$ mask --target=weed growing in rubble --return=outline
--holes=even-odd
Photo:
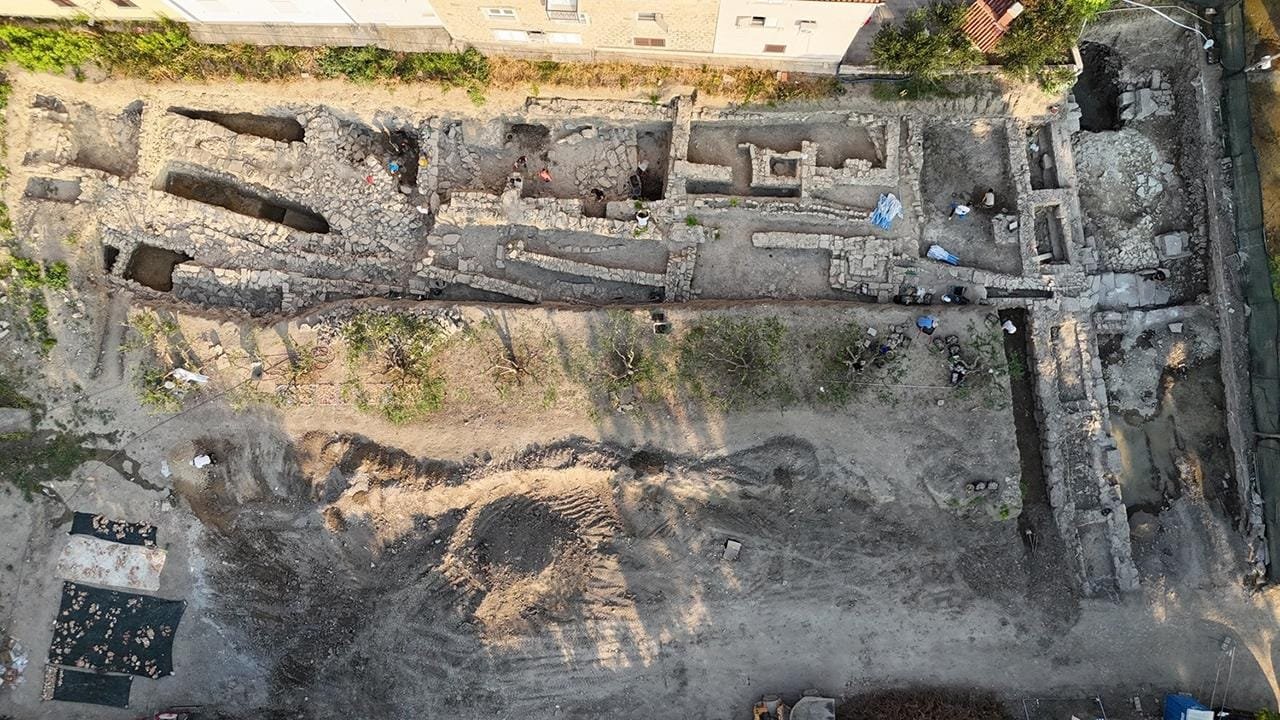
[[[966,399],[974,393],[979,393],[983,406],[992,409],[999,409],[1007,406],[1010,401],[1002,379],[1012,376],[1012,369],[1005,357],[1003,331],[999,328],[980,328],[970,321],[968,329],[965,358],[971,363],[965,383],[956,389],[965,391],[959,399]]]
[[[152,310],[144,310],[130,315],[129,322],[129,327],[132,332],[132,337],[124,343],[124,349],[131,350],[153,347],[161,340],[177,332],[179,327],[176,321],[170,318],[164,318]]]
[[[138,393],[139,402],[145,407],[158,411],[171,413],[181,410],[182,404],[181,398],[171,389],[164,386],[168,379],[167,371],[151,364],[140,367],[135,378],[135,383]]]
[[[431,368],[432,357],[446,337],[441,327],[434,319],[410,313],[387,313],[363,311],[349,320],[342,328],[342,336],[346,345],[348,377],[343,386],[343,393],[363,411],[375,412],[394,424],[402,424],[438,410],[444,405],[445,383]],[[373,375],[363,371],[370,362],[376,371]]]
[[[787,390],[782,373],[786,328],[777,317],[751,318],[717,317],[699,322],[680,339],[678,366],[680,375],[694,395],[725,408],[738,408],[765,401],[784,398]]]
[[[61,261],[57,261],[47,266],[44,271],[44,283],[48,288],[59,291],[68,289],[69,285],[69,269],[67,263]]]
[[[688,215],[685,219],[685,224],[690,227],[695,227],[701,224],[700,220],[696,217],[692,215]]]

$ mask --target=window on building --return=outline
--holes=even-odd
[[[779,26],[776,18],[770,18],[763,16],[738,16],[736,22],[737,27],[756,27],[763,28],[767,27],[772,28]]]
[[[75,4],[72,0],[51,0],[54,4],[60,7],[72,8],[77,6]]]
[[[582,38],[579,33],[556,32],[547,33],[547,39],[554,44],[582,44]]]
[[[517,19],[516,11],[512,8],[508,7],[485,7],[480,9],[482,13],[488,20],[513,20]]]
[[[129,0],[111,0],[113,4],[118,7],[125,8],[133,8],[137,7],[133,1]]]
[[[496,40],[504,42],[526,43],[530,41],[529,34],[524,31],[514,30],[494,30],[493,34]]]
[[[807,20],[801,20],[797,22],[798,31],[805,33],[813,33],[816,29],[817,21]]]
[[[764,53],[786,53],[786,46],[777,44],[766,44],[764,47]]]
[[[638,47],[666,47],[666,40],[663,38],[646,38],[638,37],[634,39],[634,45]]]
[[[655,12],[639,12],[637,15],[637,20],[641,22],[659,22],[662,16],[661,13]]]

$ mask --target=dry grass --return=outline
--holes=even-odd
[[[450,87],[466,87],[478,104],[486,89],[520,88],[541,85],[586,88],[652,89],[655,103],[663,86],[692,86],[705,94],[726,97],[747,103],[831,97],[842,91],[835,77],[794,75],[788,77],[771,70],[744,68],[678,67],[621,63],[565,63],[486,57],[472,48],[462,52],[404,53],[369,47],[345,48],[338,47],[308,48],[235,44],[211,45],[193,41],[185,26],[170,22],[127,24],[93,27],[71,22],[0,22],[0,62],[12,62],[34,72],[82,74],[85,67],[94,65],[111,75],[158,81],[174,81],[219,78],[263,80],[290,80],[305,74],[369,83],[435,83]]]
[[[775,71],[750,68],[723,68],[704,66],[692,67],[622,63],[566,63],[493,57],[489,59],[491,85],[502,87],[513,87],[550,85],[591,88],[652,89],[655,102],[661,87],[668,86],[693,86],[701,93],[732,98],[746,102],[762,102],[799,99],[820,99],[840,94],[841,86],[834,77],[790,74],[785,80]]]

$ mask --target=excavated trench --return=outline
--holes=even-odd
[[[245,113],[230,113],[175,107],[169,107],[168,112],[192,119],[212,122],[238,134],[252,135],[282,142],[299,142],[304,140],[305,131],[301,124],[291,118]]]
[[[182,198],[220,207],[245,216],[267,220],[304,232],[326,234],[330,232],[330,226],[326,219],[317,213],[292,202],[264,196],[223,179],[201,176],[181,171],[169,171],[164,178],[162,187],[165,192]]]
[[[1112,49],[1099,43],[1085,42],[1080,47],[1084,68],[1072,91],[1081,111],[1081,129],[1092,132],[1102,132],[1120,129],[1118,100],[1120,89],[1118,83],[1120,60]]]
[[[138,246],[131,255],[124,275],[126,279],[132,280],[152,289],[163,292],[170,292],[173,288],[172,274],[176,266],[191,259],[187,254],[143,244]],[[114,258],[110,258],[110,264],[114,265]]]

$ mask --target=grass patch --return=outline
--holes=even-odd
[[[165,339],[179,331],[179,325],[174,319],[161,316],[153,310],[141,310],[130,315],[129,320],[130,337],[124,344],[125,349],[131,350],[157,346],[160,340]]]
[[[0,407],[21,408],[27,408],[29,409],[37,407],[36,403],[20,393],[14,381],[7,377],[0,375]]]
[[[30,500],[42,485],[54,480],[64,479],[90,457],[90,451],[84,448],[79,437],[65,433],[15,433],[0,437],[0,477],[14,484],[23,494],[25,499]]]
[[[50,311],[44,290],[64,291],[69,288],[69,270],[65,262],[45,264],[33,259],[11,254],[0,271],[0,275],[9,277],[9,297],[18,318],[25,322],[25,329],[29,338],[36,343],[42,356],[47,356],[57,342],[48,323]]]

